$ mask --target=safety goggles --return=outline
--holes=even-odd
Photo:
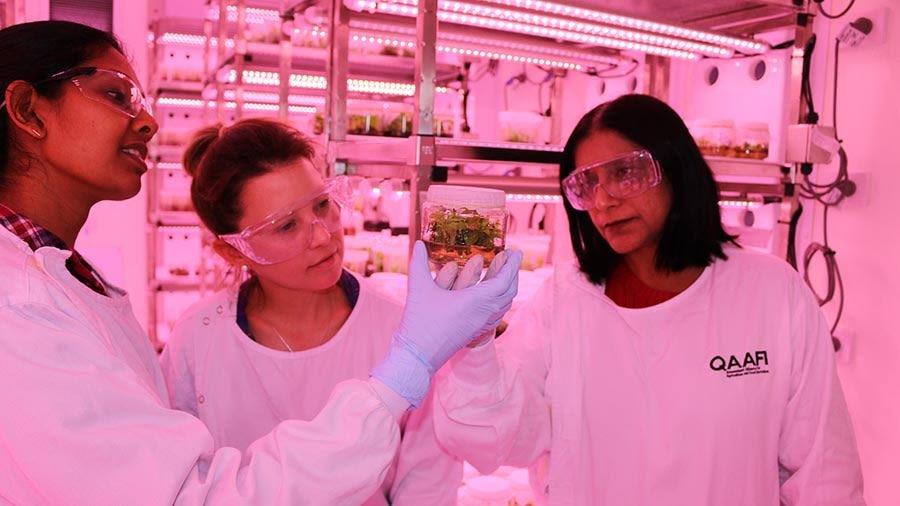
[[[569,202],[575,210],[586,211],[594,208],[596,192],[601,189],[613,198],[622,199],[633,198],[658,185],[662,179],[661,167],[647,150],[639,150],[617,158],[579,167],[562,181],[562,188]]]
[[[332,234],[341,229],[341,207],[349,204],[352,194],[352,188],[347,177],[340,176],[329,180],[318,190],[304,197],[285,209],[271,214],[257,224],[252,225],[237,233],[217,236],[256,263],[266,265],[276,264],[293,258],[309,247],[317,226]]]
[[[124,73],[112,70],[95,67],[79,67],[56,73],[47,78],[32,84],[36,87],[52,82],[69,80],[79,90],[82,95],[91,100],[105,105],[126,115],[131,118],[136,118],[143,110],[152,116],[152,111],[149,101],[143,92],[140,86]],[[5,106],[5,101],[0,104],[0,110]]]

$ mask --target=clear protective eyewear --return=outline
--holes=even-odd
[[[577,168],[562,181],[562,189],[573,208],[582,211],[590,211],[595,205],[596,192],[601,189],[613,198],[622,199],[633,198],[660,184],[663,176],[659,164],[647,150],[639,150],[614,159],[590,164]]]
[[[280,211],[271,214],[257,224],[252,225],[237,233],[221,235],[217,237],[230,245],[258,264],[268,265],[280,263],[295,257],[309,247],[317,225],[332,235],[342,228],[341,208],[348,205],[351,201],[352,189],[349,178],[342,176],[327,180],[320,189],[300,199],[292,205]]]
[[[82,95],[89,99],[107,106],[122,113],[131,118],[136,118],[143,110],[152,116],[152,109],[140,86],[124,73],[118,71],[94,67],[78,67],[54,74],[31,85],[37,87],[51,82],[68,80],[72,82]],[[5,106],[5,101],[0,104],[0,110]]]

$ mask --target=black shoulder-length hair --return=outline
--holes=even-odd
[[[664,179],[670,184],[672,191],[672,206],[665,222],[655,260],[658,269],[675,273],[689,267],[704,267],[712,263],[715,258],[726,259],[722,243],[735,243],[735,236],[729,235],[722,226],[718,201],[718,190],[711,170],[701,154],[686,125],[676,112],[664,102],[651,96],[638,94],[628,94],[598,106],[582,117],[570,136],[564,149],[560,170],[560,182],[575,170],[574,155],[577,147],[592,134],[599,131],[612,131],[649,151],[660,164]],[[564,206],[568,217],[572,244],[581,268],[593,284],[602,284],[621,258],[601,236],[592,222],[588,212],[575,210],[563,193]]]

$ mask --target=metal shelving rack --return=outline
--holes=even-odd
[[[438,44],[438,0],[418,0],[415,19],[415,31],[418,44],[415,63],[416,85],[416,109],[412,137],[402,142],[362,143],[346,140],[346,89],[344,85],[348,58],[348,35],[354,16],[367,16],[350,10],[342,0],[331,0],[329,71],[330,92],[328,102],[328,163],[336,172],[408,179],[411,187],[410,232],[414,239],[418,235],[421,222],[419,197],[432,183],[443,182],[494,187],[513,193],[524,191],[536,194],[554,194],[558,192],[557,178],[528,179],[469,176],[448,176],[440,167],[450,162],[471,161],[502,163],[533,163],[557,165],[561,152],[558,119],[552,130],[551,146],[491,143],[436,139],[431,129],[434,106],[435,55]],[[681,12],[681,24],[686,27],[744,36],[771,29],[793,27],[796,33],[794,47],[801,48],[811,32],[811,23],[802,23],[805,8],[792,0],[744,1],[738,7],[728,0],[717,0],[700,3],[687,0],[666,0],[657,3],[655,11],[638,13],[653,18],[663,13]],[[786,224],[796,205],[793,189],[796,170],[773,162],[711,157],[708,161],[716,176],[722,192],[743,196],[751,194],[782,203],[780,222]],[[651,55],[646,62],[649,82],[647,92],[665,100],[668,86],[668,59]],[[792,118],[801,118],[800,75],[802,57],[795,52],[790,79]],[[546,38],[512,35],[518,40],[537,47],[547,43]],[[560,73],[552,100],[560,100],[564,73]],[[463,29],[451,24],[449,30],[456,33]],[[785,242],[776,249],[786,253]],[[753,178],[752,183],[735,180]],[[487,1],[492,6],[503,2]]]
[[[621,51],[515,33],[466,26],[442,20],[438,30],[439,0],[398,0],[400,4],[415,5],[415,16],[400,17],[371,10],[352,10],[344,0],[254,0],[253,6],[277,12],[278,23],[289,24],[303,9],[321,3],[327,7],[327,43],[324,48],[293,47],[288,30],[282,29],[278,44],[246,41],[247,0],[207,0],[207,5],[218,13],[203,20],[159,20],[154,23],[155,40],[151,45],[155,60],[165,31],[180,31],[202,39],[204,69],[202,82],[167,81],[153,74],[150,87],[156,99],[164,95],[201,101],[204,120],[225,122],[242,117],[250,92],[277,92],[277,114],[285,120],[297,105],[290,102],[292,84],[296,87],[297,71],[320,77],[321,86],[309,87],[303,92],[325,98],[325,151],[331,175],[347,174],[408,180],[410,189],[410,234],[416,238],[421,223],[419,197],[431,184],[442,183],[495,187],[514,194],[555,195],[559,191],[556,177],[526,178],[457,174],[447,168],[461,163],[478,162],[558,166],[562,140],[559,114],[552,118],[550,145],[474,141],[436,137],[433,128],[436,90],[459,78],[464,89],[467,82],[463,69],[440,63],[439,52],[469,39],[497,45],[514,58],[538,58],[580,61],[579,70],[611,63],[620,58]],[[731,0],[659,0],[651,8],[640,5],[626,15],[660,20],[679,27],[742,37],[777,28],[793,28],[796,40],[789,81],[791,118],[799,120],[803,112],[800,91],[803,46],[811,31],[806,2],[791,0],[744,0],[737,5]],[[347,85],[350,77],[414,83],[413,132],[409,138],[362,138],[347,134],[348,100],[362,95]],[[780,223],[787,224],[797,202],[792,190],[796,169],[771,162],[712,157],[708,159],[723,193],[738,197],[754,196],[781,203]],[[148,202],[150,232],[151,328],[155,333],[158,290],[202,290],[202,274],[200,286],[179,282],[157,281],[152,271],[159,254],[155,231],[158,226],[196,226],[199,222],[191,212],[161,212],[152,190]],[[351,40],[363,36],[415,44],[415,57],[352,54]],[[669,59],[648,54],[644,62],[646,92],[667,99]],[[558,111],[567,69],[561,64],[555,70],[551,109]],[[158,145],[153,157],[160,162],[176,163],[180,151]],[[254,72],[266,71],[268,83],[247,82]],[[480,6],[497,6],[506,0],[473,0]],[[786,251],[786,234],[780,234],[779,254]],[[156,188],[159,171],[152,171],[150,189]],[[466,54],[464,45],[453,52]],[[389,94],[378,99],[393,100]]]

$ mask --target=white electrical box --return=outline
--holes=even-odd
[[[840,145],[839,141],[835,138],[835,131],[833,127],[807,124],[788,125],[787,139],[786,162],[791,163],[801,163],[824,164],[830,163],[834,154],[838,152]]]

